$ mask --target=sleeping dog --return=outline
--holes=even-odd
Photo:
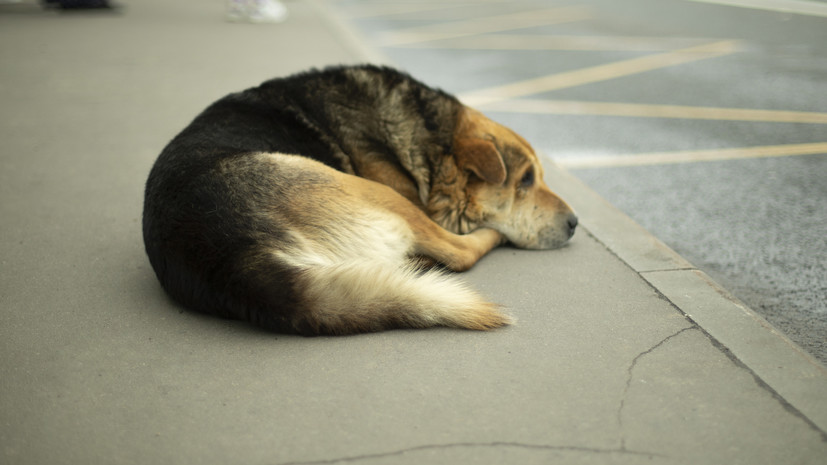
[[[330,68],[267,81],[257,87],[229,95],[212,104],[166,146],[152,168],[146,185],[142,232],[149,259],[165,292],[186,307],[219,316],[247,320],[270,330],[308,335],[357,333],[389,329],[446,326],[482,330],[508,325],[510,318],[444,270],[466,271],[491,249],[507,241],[520,248],[549,249],[563,245],[573,235],[577,220],[570,207],[544,185],[542,168],[532,148],[522,137],[460,103],[455,97],[429,87],[394,69],[366,65]]]

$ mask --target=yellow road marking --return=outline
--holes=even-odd
[[[827,154],[827,143],[814,143],[779,145],[707,150],[660,152],[629,155],[616,155],[569,157],[554,157],[554,162],[569,169],[583,169],[609,167],[622,167],[673,164],[712,161],[806,155]]]
[[[487,111],[545,114],[588,115],[662,118],[718,120],[791,123],[827,124],[827,113],[770,110],[705,107],[597,102],[529,99],[517,99],[486,104],[479,108]]]
[[[758,9],[804,15],[827,17],[827,5],[822,4],[812,1],[790,0],[689,0],[697,2],[740,7],[745,8]]]
[[[570,22],[583,20],[591,17],[591,9],[584,7],[561,7],[542,10],[520,12],[516,13],[432,24],[404,29],[399,29],[385,33],[379,38],[379,46],[397,46],[443,39],[448,39],[481,34]]]
[[[740,42],[727,40],[691,47],[669,52],[650,55],[541,77],[466,93],[458,97],[469,106],[480,106],[502,100],[612,79],[685,63],[723,56],[737,52],[740,46]]]
[[[580,36],[525,34],[494,34],[453,38],[445,40],[404,44],[398,45],[407,48],[460,49],[491,50],[527,50],[531,51],[542,50],[590,51],[617,51],[648,52],[669,51],[708,42],[712,39],[655,37],[611,36]]]

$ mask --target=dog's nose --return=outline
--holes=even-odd
[[[568,231],[569,237],[572,237],[578,224],[578,219],[576,215],[574,214],[570,214],[567,220],[568,227],[569,227]]]

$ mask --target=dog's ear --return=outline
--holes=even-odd
[[[456,139],[454,153],[457,165],[461,169],[468,170],[472,172],[481,179],[488,183],[496,185],[500,185],[504,183],[506,179],[506,168],[502,157],[494,144],[487,140],[478,138]]]

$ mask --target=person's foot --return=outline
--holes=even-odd
[[[284,21],[287,18],[288,14],[287,8],[278,0],[251,0],[251,4],[252,6],[249,11],[249,21],[256,23],[275,23]]]
[[[226,17],[228,21],[235,22],[249,21],[255,23],[275,23],[284,21],[288,15],[287,9],[279,0],[228,0]]]
[[[111,9],[114,7],[106,0],[45,0],[44,3],[48,6],[55,6],[64,9]]]

